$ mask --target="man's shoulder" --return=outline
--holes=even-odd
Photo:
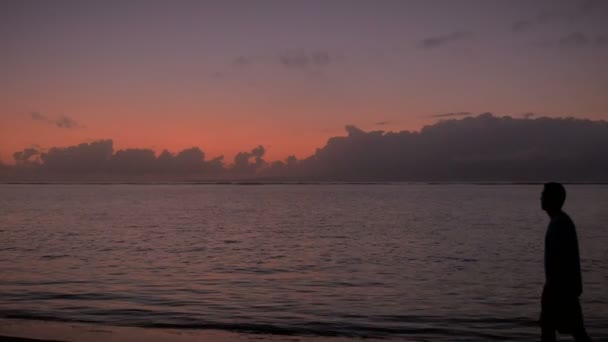
[[[549,229],[559,236],[564,234],[569,235],[576,232],[575,225],[573,221],[567,213],[563,212],[553,218],[549,226]]]
[[[573,221],[567,213],[563,212],[560,213],[553,218],[552,217],[551,223],[554,224],[561,226],[574,226],[574,222]]]

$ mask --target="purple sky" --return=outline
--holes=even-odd
[[[388,1],[0,1],[0,160],[9,161],[12,152],[34,145],[45,147],[60,146],[106,138],[113,139],[118,147],[140,147],[175,150],[199,145],[210,155],[230,155],[263,144],[271,160],[294,153],[301,158],[311,154],[330,136],[337,135],[345,124],[354,124],[365,129],[414,130],[438,120],[433,115],[463,112],[487,112],[517,116],[530,112],[540,115],[608,119],[608,1]]]

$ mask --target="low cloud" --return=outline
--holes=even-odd
[[[14,153],[15,165],[4,167],[2,180],[47,179],[77,180],[84,175],[94,180],[119,179],[129,176],[136,181],[148,176],[163,180],[228,180],[245,179],[295,181],[521,181],[608,182],[608,122],[571,118],[549,118],[527,113],[517,118],[507,116],[499,117],[489,113],[473,116],[466,112],[456,112],[445,119],[416,131],[387,132],[383,131],[365,131],[353,125],[345,126],[346,135],[332,137],[311,156],[299,160],[292,155],[284,160],[268,162],[264,159],[266,148],[260,145],[248,151],[238,153],[231,164],[225,164],[222,156],[209,160],[201,149],[194,147],[175,153],[164,151],[157,155],[151,149],[129,149],[114,151],[112,140],[104,140],[67,147],[53,147],[46,152],[32,147]]]
[[[17,165],[21,165],[25,164],[38,162],[38,158],[40,154],[40,150],[33,148],[27,148],[22,151],[16,152],[12,155]]]
[[[430,117],[438,118],[455,117],[460,117],[473,115],[473,113],[467,112],[453,112],[449,113],[446,113],[430,115]]]
[[[39,148],[32,147],[13,153],[15,163],[14,170],[17,174],[22,171],[28,171],[30,175],[44,178],[46,175],[52,178],[57,176],[78,177],[83,175],[144,176],[150,175],[172,179],[176,177],[192,176],[202,178],[220,178],[224,176],[239,177],[252,177],[267,163],[262,159],[266,149],[261,145],[248,152],[238,152],[234,165],[224,165],[223,155],[207,161],[204,151],[197,147],[192,147],[173,154],[165,149],[157,156],[153,150],[142,148],[132,148],[115,151],[113,140],[107,139],[65,147],[52,147],[47,152]]]
[[[432,37],[427,38],[420,41],[418,45],[420,48],[427,49],[433,49],[451,43],[468,39],[473,35],[469,32],[465,32],[459,31],[443,35]]]
[[[234,163],[231,169],[231,172],[237,174],[252,174],[264,167],[266,163],[263,158],[265,152],[265,148],[261,145],[248,152],[239,152],[234,158]]]
[[[66,116],[62,116],[58,118],[54,119],[44,115],[38,112],[30,112],[30,118],[35,121],[39,121],[47,123],[56,126],[56,127],[69,129],[76,128],[82,128],[84,127],[72,118]]]
[[[529,119],[535,116],[536,116],[536,114],[531,112],[527,112],[529,113],[524,113],[522,116],[527,119]]]
[[[332,138],[312,156],[299,162],[298,177],[325,180],[358,181],[544,181],[551,179],[566,181],[608,181],[608,129],[608,122],[568,118],[523,118],[499,117],[486,113],[479,116],[445,120],[423,128],[420,132],[392,132],[374,131],[366,132],[353,126],[346,126],[347,136]]]

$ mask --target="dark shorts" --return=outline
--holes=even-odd
[[[560,333],[565,334],[570,334],[580,329],[584,329],[583,316],[578,296],[556,295],[549,294],[548,291],[543,291],[541,303],[541,312],[540,323],[543,328],[556,330]]]

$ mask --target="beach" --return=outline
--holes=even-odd
[[[251,334],[237,333],[215,330],[199,330],[165,329],[108,326],[73,322],[56,322],[13,319],[1,319],[0,324],[0,342],[31,342],[38,341],[53,342],[76,342],[80,341],[95,342],[121,342],[134,341],[167,342],[173,341],[178,342],[207,341],[228,342],[261,341],[302,341],[337,342],[350,340],[349,338],[339,337],[310,337],[261,334]]]

